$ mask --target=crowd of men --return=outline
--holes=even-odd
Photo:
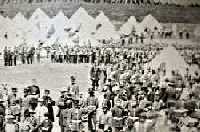
[[[155,46],[151,46],[132,48],[110,48],[100,49],[96,48],[94,57],[92,60],[92,66],[90,72],[91,86],[88,90],[88,95],[86,98],[80,91],[80,86],[76,82],[76,77],[70,76],[71,84],[65,88],[60,90],[61,94],[57,102],[50,97],[50,90],[45,90],[42,96],[39,86],[34,84],[24,89],[24,96],[19,98],[17,88],[12,88],[12,92],[8,94],[6,85],[2,85],[3,89],[0,102],[0,130],[8,132],[13,132],[17,131],[24,132],[41,132],[51,132],[54,126],[53,124],[55,116],[59,118],[59,123],[61,132],[85,132],[89,131],[93,132],[97,131],[104,132],[150,132],[154,131],[159,132],[196,132],[200,131],[200,112],[199,108],[200,92],[200,75],[196,71],[194,75],[187,72],[184,76],[178,71],[166,71],[166,67],[161,66],[157,69],[152,69],[151,67],[145,68],[145,64],[149,62],[159,54],[166,45]],[[166,77],[166,72],[171,72],[172,76]],[[59,108],[57,114],[53,108],[54,106]]]

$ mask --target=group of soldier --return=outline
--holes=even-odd
[[[160,132],[198,132],[200,129],[199,95],[200,91],[200,75],[196,71],[194,75],[188,72],[184,75],[180,74],[179,69],[176,71],[171,71],[172,77],[166,77],[166,66],[160,66],[157,70],[150,67],[146,69],[145,64],[151,61],[158,54],[159,54],[166,45],[154,46],[135,48],[123,48],[95,49],[96,53],[90,72],[91,86],[88,90],[88,96],[85,98],[85,93],[81,93],[79,84],[76,83],[76,77],[70,76],[71,84],[63,89],[60,89],[61,94],[58,101],[53,101],[50,95],[50,90],[45,90],[43,96],[41,95],[40,88],[35,84],[31,85],[24,89],[24,97],[18,97],[17,88],[12,88],[11,94],[8,93],[6,85],[3,85],[4,92],[0,101],[0,123],[2,124],[0,129],[4,129],[8,132],[11,132],[15,130],[22,131],[34,131],[49,132],[53,131],[54,114],[55,112],[53,108],[55,105],[59,109],[55,116],[58,117],[61,132],[85,132],[89,131],[93,132],[97,131],[108,132],[149,132],[153,131]],[[111,56],[107,59],[103,59],[107,51]]]
[[[35,47],[28,47],[30,48],[24,47],[23,48],[15,47],[14,48],[8,47],[6,46],[3,51],[3,56],[4,66],[15,66],[20,63],[21,64],[33,64],[34,60],[37,60],[38,64],[40,61],[40,53],[39,49],[35,49]],[[39,52],[36,52],[37,51]]]

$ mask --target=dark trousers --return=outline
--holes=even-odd
[[[95,131],[94,132],[96,131],[96,114],[97,113],[93,112],[89,114],[88,117],[88,130],[93,131],[91,132]]]
[[[15,55],[13,62],[14,66],[16,66],[17,57]]]
[[[99,80],[97,79],[92,79],[92,87],[95,91],[95,88],[98,88],[99,86]]]

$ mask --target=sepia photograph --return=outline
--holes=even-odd
[[[0,0],[0,132],[200,132],[200,0]]]

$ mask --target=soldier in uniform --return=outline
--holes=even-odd
[[[116,104],[111,110],[113,118],[112,121],[112,126],[115,132],[120,132],[123,128],[123,121],[124,111],[122,107],[121,109],[121,101],[120,100],[116,100]]]
[[[73,101],[70,100],[66,101],[65,105],[67,107],[61,111],[60,114],[61,119],[60,124],[61,128],[61,132],[70,132],[71,131],[70,126],[69,122],[70,124],[70,117],[69,119],[70,115],[69,117],[70,112],[69,112],[72,107],[72,102]]]
[[[5,113],[5,106],[3,104],[4,101],[2,100],[4,99],[0,99],[0,132],[3,132],[4,131],[4,127]]]
[[[88,109],[88,129],[91,131],[96,131],[96,111],[98,107],[98,100],[95,96],[94,92],[92,88],[89,88],[88,90],[89,96],[86,101],[86,105]]]
[[[45,95],[43,96],[44,104],[48,109],[48,114],[49,112],[48,116],[49,114],[49,118],[53,123],[54,121],[54,116],[53,107],[55,104],[55,103],[51,98],[49,95],[50,94],[50,90],[46,90],[44,91]]]
[[[49,118],[48,119],[49,115],[47,112],[44,116],[45,116],[45,118],[39,126],[39,131],[42,132],[52,132],[53,124],[53,123]]]
[[[66,90],[61,90],[60,93],[61,91],[61,95],[57,103],[58,109],[59,109],[57,115],[55,116],[59,117],[59,124],[61,128],[61,132],[64,132],[64,127],[63,120],[62,111],[66,109],[67,108],[66,105],[66,97],[65,96]]]
[[[84,109],[80,109],[79,106],[79,101],[77,98],[73,100],[73,104],[74,104],[73,108],[70,109],[69,115],[71,130],[73,132],[81,132],[83,128],[82,123],[81,117],[82,117],[84,111],[82,110]]]
[[[5,132],[14,132],[18,131],[18,128],[15,122],[15,117],[12,115],[8,115],[7,117],[6,115],[7,121],[5,124]]]
[[[67,91],[72,93],[76,98],[79,97],[79,87],[76,83],[76,78],[73,76],[70,77],[71,81],[71,85],[69,86],[68,87]]]
[[[91,69],[90,71],[90,75],[92,83],[92,86],[94,90],[97,89],[98,89],[99,85],[100,75],[101,71],[100,70],[96,65],[97,64],[94,64]]]
[[[24,112],[30,116],[26,117],[26,119],[25,119],[27,123],[28,123],[30,127],[32,132],[37,132],[37,127],[38,123],[37,125],[37,119],[35,117],[35,112],[27,110]]]
[[[8,96],[8,107],[9,107],[11,112],[13,112],[14,109],[16,105],[16,101],[18,97],[17,96],[17,88],[13,88],[11,89],[12,93],[9,95]]]
[[[13,52],[13,63],[15,67],[17,64],[17,57],[18,53],[16,47]]]

